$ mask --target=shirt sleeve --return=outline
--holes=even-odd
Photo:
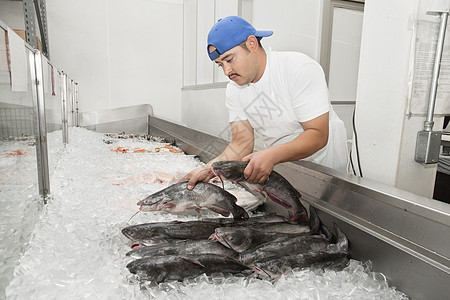
[[[248,118],[243,108],[242,103],[241,104],[236,95],[236,93],[235,88],[230,84],[227,85],[226,94],[226,100],[225,104],[228,109],[228,115],[229,113],[228,119],[230,123],[233,122],[238,121],[247,120]]]
[[[313,119],[327,112],[330,110],[329,95],[328,90],[323,71],[319,64],[312,62],[301,65],[295,69],[289,81],[289,88],[292,100],[292,107],[299,122],[305,122]]]

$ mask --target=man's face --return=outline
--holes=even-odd
[[[213,61],[220,67],[222,67],[224,74],[228,77],[233,81],[239,85],[244,85],[254,81],[256,76],[256,67],[253,55],[251,52],[239,45],[218,56],[220,57]],[[213,46],[209,46],[210,53],[217,49]]]

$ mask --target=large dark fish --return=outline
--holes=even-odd
[[[309,221],[305,207],[301,203],[299,199],[301,195],[285,178],[275,171],[272,171],[266,181],[263,184],[247,182],[244,176],[244,170],[248,163],[249,162],[237,161],[219,161],[213,163],[211,169],[221,180],[228,180],[241,185],[246,188],[266,195],[273,201],[281,205],[289,210],[289,216],[291,221],[305,222]]]
[[[204,239],[206,239],[214,233],[216,228],[221,227],[244,226],[253,226],[259,224],[271,224],[275,223],[280,224],[288,222],[284,217],[276,215],[269,215],[267,216],[254,217],[248,219],[236,220],[229,218],[219,218],[215,219],[211,218],[203,220],[189,221],[156,222],[132,225],[122,229],[122,233],[131,240],[144,245],[153,245],[165,243],[171,240]]]
[[[238,253],[224,246],[220,243],[216,241],[208,240],[186,240],[188,241],[177,242],[175,243],[173,242],[165,244],[152,246],[144,247],[130,251],[125,255],[135,258],[141,258],[151,256],[173,255],[198,254],[216,254],[231,257],[237,260],[238,256]]]
[[[320,221],[314,207],[310,206],[310,217],[309,225],[305,224],[291,223],[287,222],[281,223],[261,224],[242,226],[224,227],[220,227],[215,230],[214,237],[224,245],[238,252],[242,252],[246,250],[254,248],[262,244],[284,237],[294,237],[302,235],[311,235],[319,233]]]
[[[318,251],[314,250],[304,253],[281,256],[277,254],[276,255],[260,259],[254,262],[254,269],[258,275],[267,276],[271,278],[276,278],[290,270],[296,268],[312,267],[315,268],[342,268],[348,263],[348,240],[344,233],[335,224],[335,228],[337,235],[337,242],[334,244],[330,244],[323,250]]]
[[[260,224],[275,223],[279,223],[288,222],[288,220],[283,216],[272,213],[269,214],[251,217],[249,219],[235,220],[231,218],[202,218],[203,221],[217,222],[224,226],[230,225],[234,226],[235,225],[241,225]]]
[[[241,253],[246,250],[254,248],[260,245],[277,239],[283,237],[294,237],[300,235],[310,235],[309,228],[298,229],[300,230],[296,233],[292,233],[291,229],[285,230],[285,224],[277,228],[272,228],[276,225],[271,224],[267,226],[254,226],[222,227],[216,228],[214,238],[227,247]],[[294,224],[289,226],[295,226]]]
[[[174,280],[181,281],[185,278],[189,278],[196,277],[203,274],[210,275],[213,273],[220,273],[234,274],[246,272],[250,273],[251,269],[243,264],[232,258],[226,256],[214,254],[188,254],[181,256],[174,255],[168,256],[163,256],[147,257],[133,261],[126,266],[130,272],[136,274],[142,279],[158,283],[168,280]]]
[[[176,213],[177,212],[183,212],[189,209],[193,209],[199,212],[201,209],[206,208],[227,217],[231,213],[234,219],[244,219],[248,218],[247,212],[241,207],[236,204],[237,200],[235,196],[221,188],[213,184],[202,182],[198,182],[192,190],[187,190],[187,181],[183,181],[172,185],[149,196],[137,203],[142,211],[163,211]]]
[[[176,221],[171,222],[159,222],[147,223],[129,226],[122,229],[122,232],[125,236],[134,241],[148,241],[161,239],[166,240],[179,239],[177,240],[198,239],[207,239],[221,224],[216,222],[198,221],[188,221],[184,222]]]
[[[346,253],[340,252],[315,251],[312,251],[300,254],[281,257],[270,257],[254,262],[254,272],[263,278],[275,279],[279,278],[282,274],[286,274],[295,268],[313,268],[324,269],[328,268],[336,270],[341,270],[346,266],[349,260]]]
[[[321,235],[307,235],[305,236],[298,236],[292,237],[290,236],[277,239],[263,244],[251,249],[246,250],[240,253],[239,260],[245,264],[250,265],[257,261],[267,257],[278,256],[283,256],[306,253],[313,251],[325,251],[331,242],[325,237]]]

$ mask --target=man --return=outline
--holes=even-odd
[[[226,96],[226,105],[228,109],[232,136],[231,142],[220,155],[205,165],[190,172],[183,179],[189,179],[188,188],[192,189],[197,181],[209,181],[214,175],[209,168],[214,161],[227,160],[240,160],[249,162],[243,174],[248,181],[261,183],[265,181],[275,165],[282,162],[306,159],[345,172],[347,165],[346,131],[343,123],[334,112],[328,98],[328,91],[323,72],[319,64],[302,53],[265,51],[260,42],[260,38],[272,35],[272,31],[258,31],[244,19],[236,16],[229,16],[218,21],[209,32],[207,49],[210,59],[223,69],[224,73],[232,81],[227,85]],[[263,138],[266,149],[254,153],[254,131],[258,132]]]

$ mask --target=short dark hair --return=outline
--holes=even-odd
[[[246,41],[245,41],[240,44],[238,45],[240,46],[246,50],[249,51],[246,45]],[[262,45],[260,41],[261,41],[261,37],[256,37],[258,42],[259,47],[263,48],[262,47]]]

